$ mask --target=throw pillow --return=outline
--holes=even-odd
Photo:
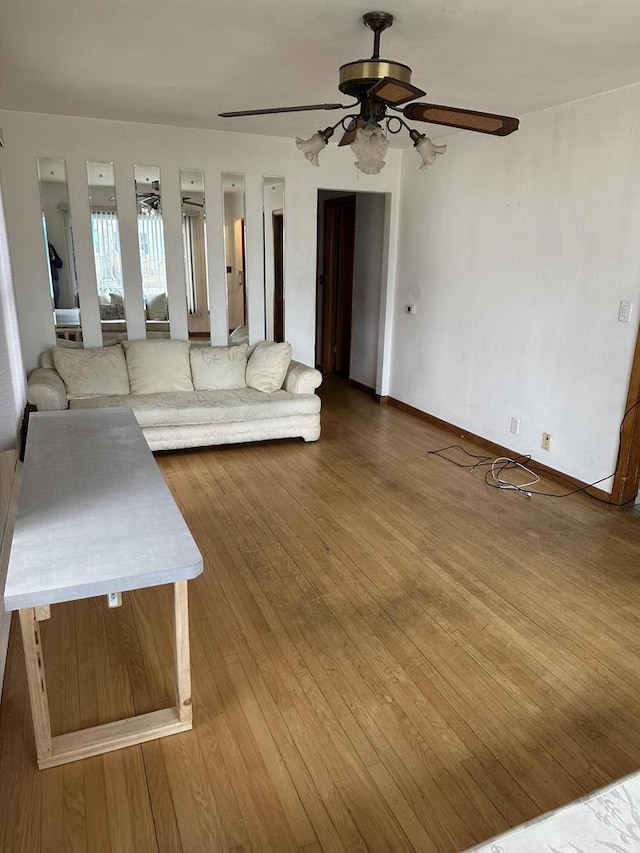
[[[229,345],[235,345],[249,342],[248,325],[240,325],[233,330],[229,336]]]
[[[147,319],[152,320],[160,321],[168,319],[168,305],[167,296],[164,292],[155,296],[148,301],[146,311],[147,315]]]
[[[141,340],[137,341],[122,341],[125,352],[132,394],[142,394],[194,390],[191,374],[189,355],[189,341],[169,340]]]
[[[91,349],[72,349],[56,347],[52,350],[53,362],[64,383],[69,399],[97,396],[129,395],[130,389],[126,362],[121,346]]]
[[[81,342],[58,339],[56,346],[50,348],[42,352],[39,359],[39,366],[48,369],[55,369],[53,357],[53,352],[56,347],[71,349],[84,349],[84,344]],[[120,346],[120,340],[111,340],[103,341],[103,347]]]
[[[100,304],[100,320],[116,320],[121,319],[119,306],[110,304]]]
[[[191,346],[190,357],[193,385],[196,390],[232,390],[246,387],[245,375],[248,356],[248,345],[243,344],[231,347]]]
[[[247,364],[246,375],[246,382],[247,386],[266,393],[273,393],[281,388],[285,378],[292,356],[292,348],[290,343],[277,343],[266,341],[257,344]]]

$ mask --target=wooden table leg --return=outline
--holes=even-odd
[[[48,607],[22,609],[20,615],[38,763],[40,770],[192,729],[192,715],[187,580],[174,583],[174,643],[176,686],[176,706],[89,728],[52,737],[42,648],[38,618],[48,618]]]
[[[45,761],[51,757],[52,743],[48,698],[45,675],[43,653],[38,617],[35,608],[26,608],[19,611],[32,716],[38,762]]]
[[[176,677],[176,695],[178,716],[181,723],[186,723],[192,721],[192,706],[189,637],[188,598],[187,580],[174,582],[174,646]]]
[[[47,620],[51,618],[50,605],[42,605],[34,608],[35,613],[35,617],[38,622]]]

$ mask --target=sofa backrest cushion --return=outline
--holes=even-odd
[[[53,364],[65,384],[67,395],[70,399],[98,396],[106,396],[129,395],[130,388],[126,362],[121,346],[103,348],[73,349],[54,347],[52,351]]]
[[[193,385],[196,390],[232,390],[246,387],[245,375],[248,356],[248,344],[241,344],[232,347],[192,346],[190,352],[190,357]]]
[[[50,369],[55,369],[53,356],[53,352],[57,347],[76,350],[80,349],[84,349],[84,344],[80,341],[71,341],[63,339],[58,339],[56,346],[43,351],[40,355],[39,362],[39,367]],[[103,347],[120,346],[120,340],[107,341],[103,341]]]
[[[147,319],[152,320],[168,320],[168,301],[166,293],[160,293],[150,299],[147,303],[146,309]]]
[[[249,342],[249,334],[247,325],[240,325],[233,330],[229,336],[229,345],[236,345]]]
[[[279,343],[264,341],[257,344],[247,363],[246,376],[246,382],[247,386],[266,393],[273,393],[282,387],[292,356],[292,349],[291,344],[285,342]]]
[[[142,394],[194,390],[191,374],[189,355],[190,343],[186,341],[170,340],[154,340],[122,341],[125,353],[132,394]]]

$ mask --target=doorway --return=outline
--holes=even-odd
[[[274,271],[273,329],[274,341],[279,342],[284,341],[284,225],[283,209],[272,211],[273,247]]]
[[[316,365],[324,375],[335,374],[345,377],[354,386],[375,393],[380,383],[378,375],[382,359],[379,349],[381,338],[381,320],[387,283],[388,207],[391,198],[383,193],[320,190],[318,194],[318,226],[316,312]]]
[[[322,293],[320,348],[319,368],[325,374],[338,373],[348,378],[350,365],[352,308],[354,279],[356,205],[355,194],[325,200],[323,204],[323,225],[322,270],[318,277]]]

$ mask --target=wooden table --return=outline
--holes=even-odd
[[[159,470],[131,410],[109,409],[35,413],[30,418],[23,476],[3,602],[7,610],[19,610],[39,768],[46,768],[190,729],[192,725],[187,582],[202,572],[202,557]],[[39,622],[49,616],[51,604],[106,594],[114,603],[121,592],[168,583],[174,583],[174,641],[177,705],[139,716],[52,737]]]

